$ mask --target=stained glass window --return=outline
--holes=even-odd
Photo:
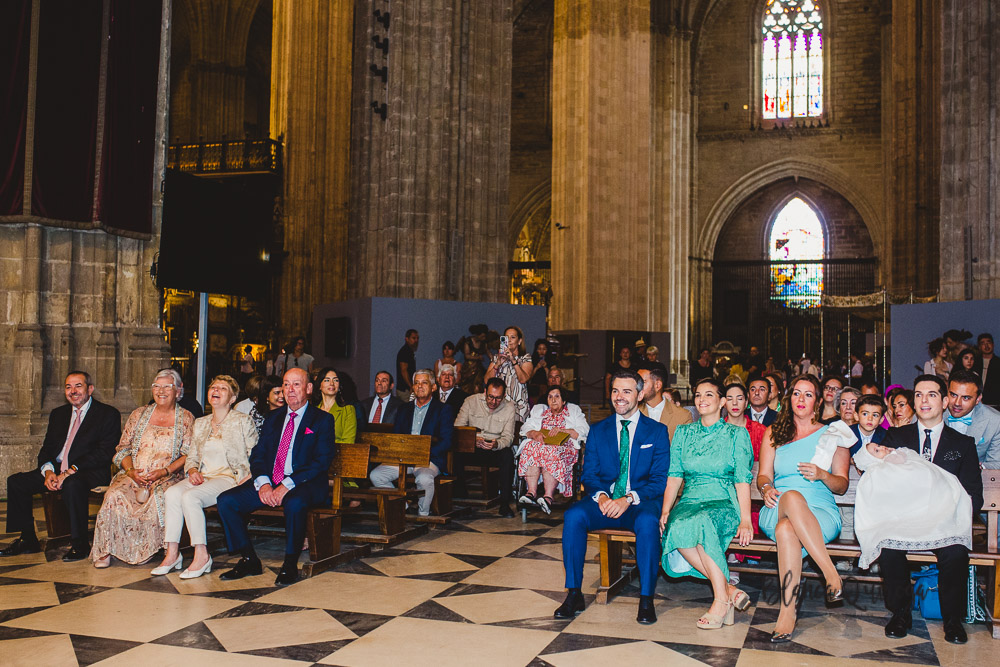
[[[811,206],[799,197],[790,200],[777,214],[771,228],[769,247],[769,258],[771,262],[771,289],[772,301],[787,308],[811,308],[819,306],[823,287],[823,264],[819,262],[802,262],[802,260],[823,260],[825,252],[825,239],[823,229],[817,214]]]
[[[765,119],[801,118],[821,116],[823,107],[823,28],[821,11],[817,0],[766,0],[762,23],[762,69],[761,73],[763,113]]]

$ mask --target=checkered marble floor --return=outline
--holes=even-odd
[[[483,512],[285,588],[275,588],[273,580],[280,563],[281,539],[261,541],[266,573],[236,582],[221,582],[217,575],[235,560],[217,550],[212,574],[182,582],[176,574],[151,579],[148,565],[94,569],[89,562],[63,564],[61,547],[39,554],[0,559],[0,662],[4,665],[185,665],[396,665],[440,667],[475,665],[575,667],[648,664],[768,667],[859,665],[994,665],[999,647],[984,626],[969,627],[970,644],[955,647],[944,642],[940,623],[915,619],[913,633],[904,640],[886,640],[882,631],[886,616],[877,586],[849,586],[847,606],[826,611],[818,585],[812,585],[800,613],[793,642],[773,647],[768,640],[777,615],[777,593],[774,579],[744,575],[743,586],[754,602],[733,626],[716,631],[699,631],[693,623],[711,602],[707,583],[660,578],[657,589],[658,624],[643,627],[634,622],[638,592],[634,584],[608,605],[592,604],[599,568],[590,560],[585,569],[587,610],[573,621],[555,621],[551,613],[564,597],[559,517],[529,517],[528,523]],[[0,535],[0,546],[17,536]]]

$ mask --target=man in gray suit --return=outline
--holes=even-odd
[[[962,369],[951,372],[949,380],[949,411],[945,418],[949,427],[974,438],[979,459],[983,467],[990,469],[1000,469],[1000,412],[982,402],[982,384],[979,376],[974,372]]]

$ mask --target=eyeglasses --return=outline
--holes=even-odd
[[[173,384],[164,384],[162,385],[153,383],[151,386],[154,391],[159,390],[165,390],[172,389],[176,386]]]

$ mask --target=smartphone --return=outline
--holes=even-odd
[[[509,336],[503,335],[500,339],[500,345],[499,352],[501,355],[506,353],[508,348]]]

